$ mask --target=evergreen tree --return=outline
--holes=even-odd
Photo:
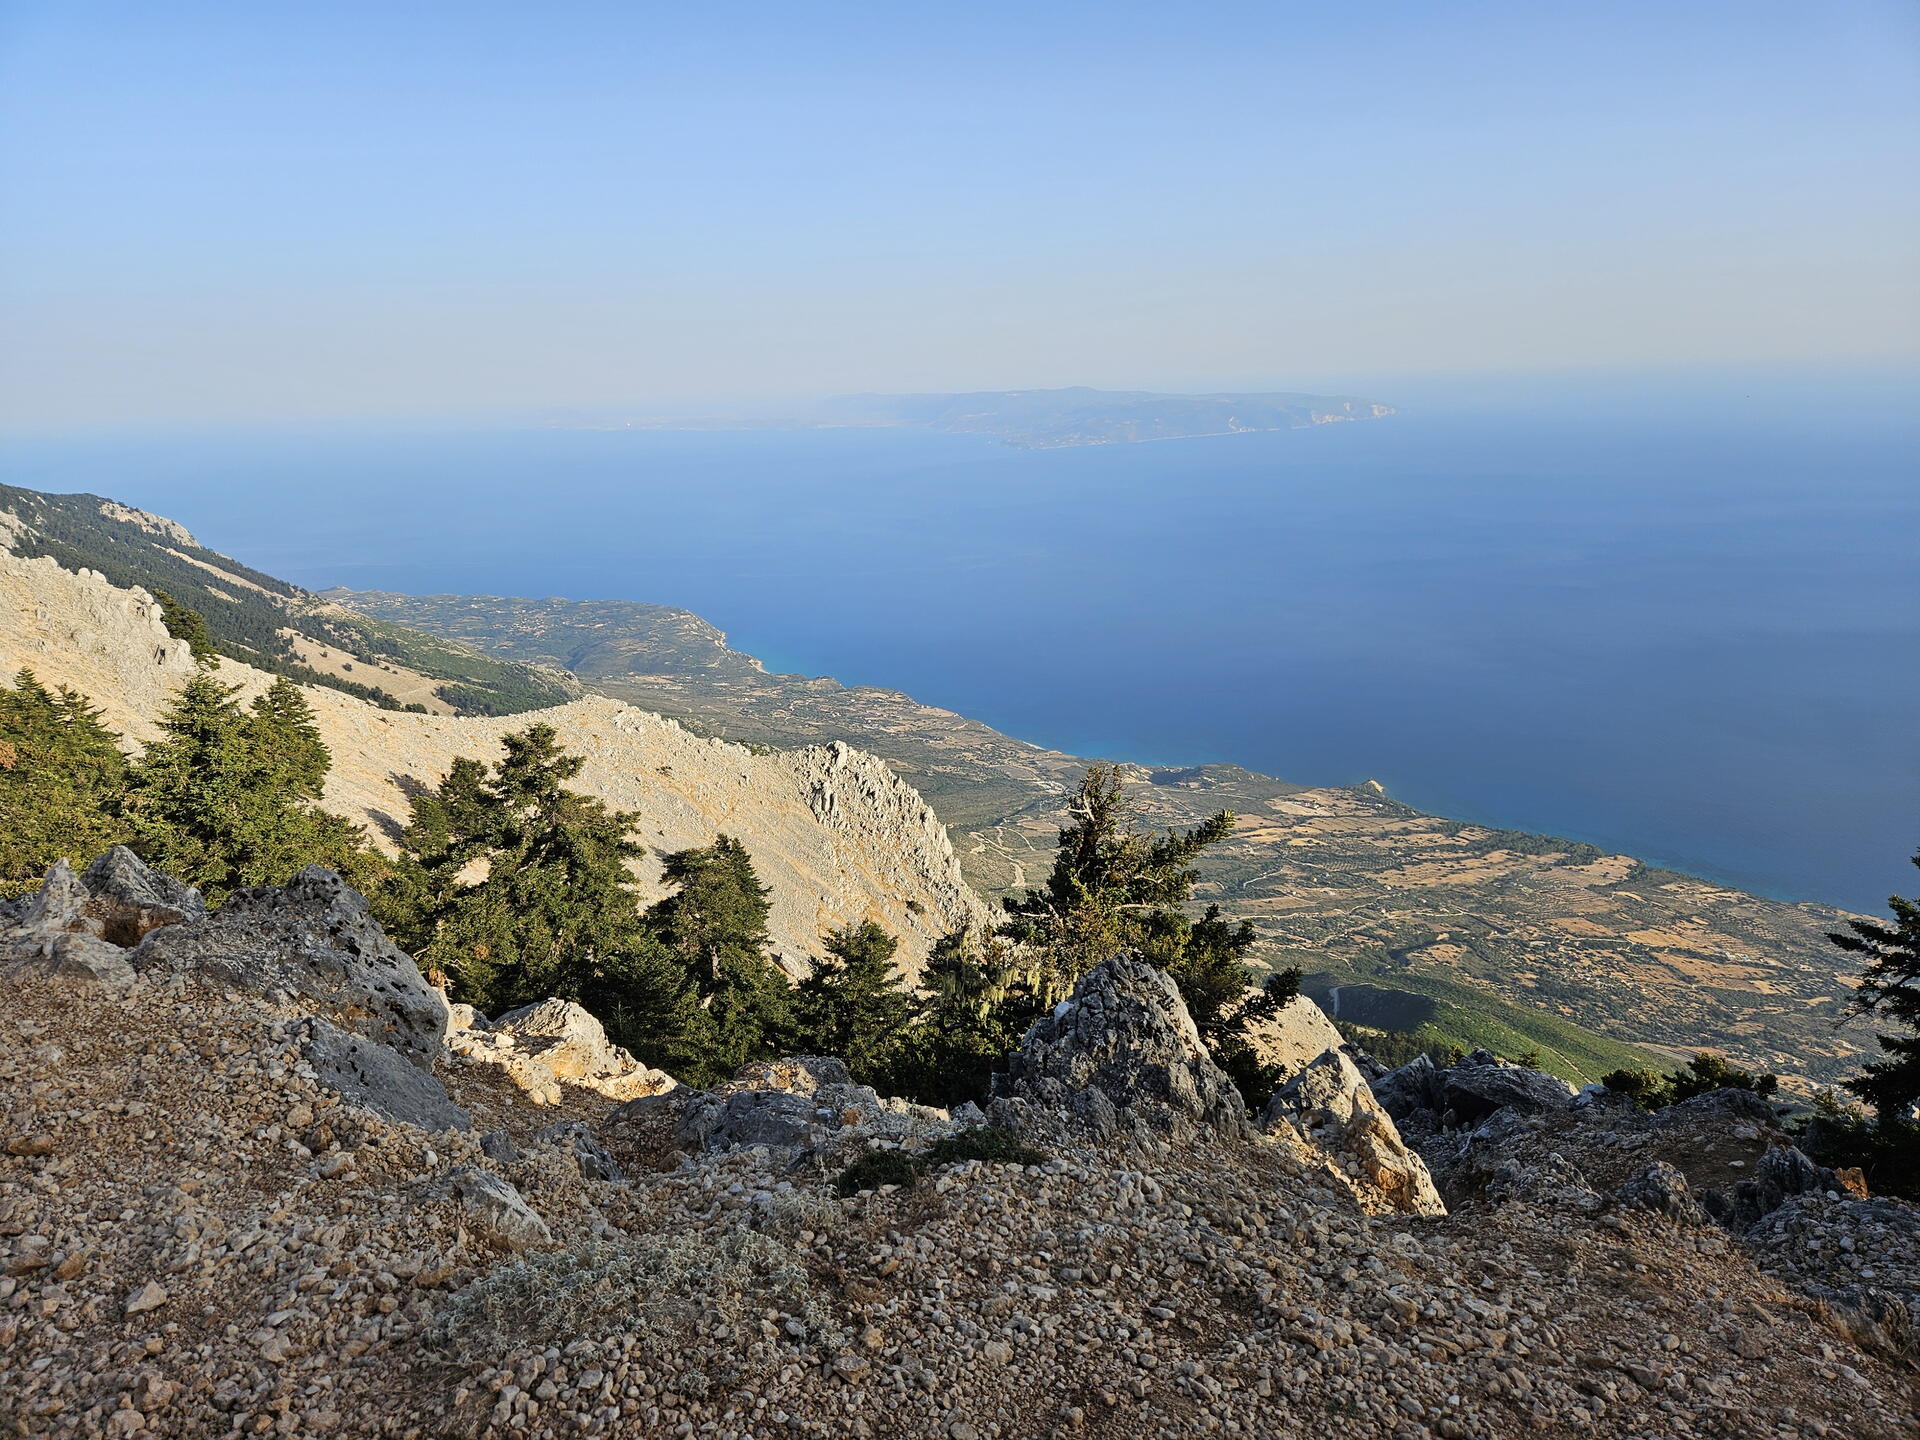
[[[1038,979],[1041,966],[1032,952],[1020,950],[995,933],[982,936],[965,927],[943,937],[930,954],[922,979],[926,997],[920,1017],[905,1030],[880,1067],[887,1091],[927,1104],[949,1106],[987,1098],[992,1074],[1047,1007],[1039,998]]]
[[[901,1044],[904,1028],[920,1007],[904,986],[892,963],[899,942],[870,920],[830,932],[824,939],[827,956],[815,962],[813,973],[796,987],[792,1002],[795,1043],[799,1048],[844,1058],[857,1081],[871,1084],[881,1075],[888,1056]]]
[[[204,664],[169,703],[160,720],[161,735],[132,769],[127,809],[137,851],[153,866],[201,888],[211,902],[247,885],[283,883],[308,864],[325,864],[353,875],[371,862],[359,830],[318,806],[330,759],[299,688],[281,678],[245,712],[234,701],[239,689],[223,685]]]
[[[1140,831],[1117,766],[1091,766],[1068,807],[1075,821],[1060,831],[1058,849],[1046,887],[1004,902],[1009,917],[1000,933],[1042,954],[1047,961],[1038,977],[1040,994],[1049,1004],[1064,996],[1084,971],[1121,951],[1131,951],[1164,968],[1178,969],[1191,928],[1178,908],[1190,899],[1197,876],[1191,864],[1202,851],[1231,833],[1233,813],[1220,812],[1194,828],[1153,836]]]
[[[1862,1165],[1874,1190],[1920,1199],[1920,899],[1892,896],[1889,901],[1894,923],[1851,921],[1846,931],[1829,934],[1834,945],[1867,961],[1850,1012],[1889,1018],[1904,1028],[1906,1034],[1882,1034],[1877,1038],[1886,1058],[1866,1064],[1862,1074],[1844,1083],[1874,1109],[1873,1119],[1834,1105],[1808,1129],[1805,1145],[1822,1163]],[[1920,853],[1912,861],[1920,867]]]
[[[312,863],[331,867],[365,889],[385,867],[376,859],[358,826],[320,808],[332,759],[318,728],[312,709],[298,684],[281,676],[250,705],[243,730],[259,816],[253,850],[242,863],[251,883],[279,883]]]
[[[180,603],[164,590],[154,590],[153,595],[161,610],[162,620],[171,637],[188,641],[191,654],[196,661],[217,663],[217,648],[203,616],[197,611]]]
[[[250,847],[260,798],[250,791],[252,760],[243,713],[234,700],[239,688],[221,684],[208,666],[201,666],[169,703],[158,721],[162,733],[133,768],[128,810],[135,836],[134,847],[150,865],[203,890],[211,901],[250,882],[239,857]]]
[[[650,1025],[658,997],[635,988],[643,977],[652,985],[648,950],[628,861],[647,853],[631,836],[638,817],[566,788],[585,762],[562,752],[554,728],[540,724],[504,738],[505,757],[492,769],[466,756],[456,760],[440,787],[414,796],[395,879],[378,898],[381,917],[419,960],[447,972],[459,998],[490,1014],[554,995],[621,1016],[635,1030]]]
[[[60,857],[80,866],[126,836],[121,814],[127,767],[115,736],[89,701],[67,688],[49,692],[29,670],[22,669],[11,688],[0,687],[0,895],[28,892],[38,885],[47,868]]]
[[[1833,944],[1868,961],[1851,1007],[1854,1013],[1889,1017],[1910,1031],[1920,1031],[1920,900],[1894,896],[1888,900],[1895,921],[1892,925],[1870,920],[1851,921],[1847,931],[1829,934]],[[1920,1034],[1880,1036],[1880,1044],[1890,1059],[1867,1064],[1864,1073],[1846,1086],[1871,1104],[1882,1117],[1908,1118],[1920,1103]],[[1920,868],[1920,853],[1912,861]]]
[[[721,833],[712,844],[663,856],[664,878],[678,888],[648,911],[648,928],[693,978],[705,1005],[708,1024],[707,1049],[698,1077],[707,1082],[728,1077],[743,1063],[772,1056],[792,1026],[792,986],[768,956],[768,890],[759,881],[749,853],[738,840]]]
[[[1086,969],[1117,953],[1129,952],[1165,970],[1175,982],[1208,1047],[1253,1103],[1263,1103],[1276,1077],[1258,1061],[1248,1037],[1250,1027],[1297,994],[1298,971],[1270,978],[1267,993],[1249,997],[1248,960],[1258,939],[1250,922],[1228,923],[1213,906],[1196,922],[1185,913],[1198,875],[1192,864],[1201,852],[1230,835],[1234,816],[1222,811],[1193,828],[1154,835],[1142,831],[1116,766],[1093,766],[1069,805],[1074,822],[1060,831],[1058,851],[1046,887],[1005,903],[1009,916],[1000,933],[1037,956],[1032,973],[1032,998],[1042,1006],[1059,1000]]]

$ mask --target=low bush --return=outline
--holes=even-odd
[[[914,1158],[897,1149],[869,1152],[846,1168],[835,1182],[837,1191],[843,1196],[851,1196],[863,1190],[877,1189],[885,1185],[911,1186],[918,1181],[920,1169]]]
[[[565,1250],[523,1256],[469,1285],[439,1323],[440,1339],[475,1359],[535,1345],[631,1337],[652,1354],[678,1359],[709,1349],[701,1338],[723,1323],[736,1339],[719,1349],[726,1357],[709,1378],[727,1384],[770,1370],[780,1360],[779,1342],[763,1337],[759,1321],[770,1308],[801,1322],[810,1338],[831,1346],[843,1340],[798,1253],[768,1235],[748,1231],[730,1234],[717,1241],[684,1235],[592,1240]]]
[[[977,1126],[944,1138],[917,1155],[897,1150],[871,1152],[850,1165],[834,1183],[843,1197],[885,1185],[913,1186],[925,1173],[946,1165],[976,1161],[1026,1166],[1044,1164],[1049,1157],[1020,1141],[1011,1131],[995,1126]]]
[[[919,1157],[923,1165],[930,1169],[948,1164],[972,1161],[1016,1164],[1024,1166],[1044,1164],[1049,1157],[1022,1142],[1009,1130],[991,1125],[969,1128],[937,1142]]]
[[[1702,1052],[1695,1055],[1686,1068],[1664,1076],[1647,1069],[1620,1069],[1603,1076],[1601,1083],[1609,1090],[1629,1097],[1638,1108],[1645,1110],[1659,1109],[1717,1089],[1743,1089],[1768,1097],[1778,1090],[1778,1076],[1746,1071],[1730,1065],[1723,1056]]]

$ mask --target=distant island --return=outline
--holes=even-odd
[[[1377,418],[1394,413],[1392,407],[1360,398],[1291,393],[1209,394],[1188,395],[1074,388],[954,394],[858,395],[830,401],[827,408],[848,417],[842,423],[924,427],[951,433],[985,433],[1020,448],[1057,448],[1295,429],[1318,425]]]
[[[807,417],[659,417],[595,420],[573,413],[549,422],[562,428],[714,430],[851,427],[931,429],[947,433],[988,435],[1016,448],[1060,448],[1277,431],[1384,417],[1396,413],[1391,406],[1362,398],[1286,392],[1180,394],[1073,387],[993,392],[853,395],[827,400]]]

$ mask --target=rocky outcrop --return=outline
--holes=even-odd
[[[940,1437],[1335,1433],[1356,1440],[1746,1434],[1906,1439],[1920,1423],[1896,1344],[1916,1242],[1911,1207],[1810,1193],[1790,1197],[1744,1239],[1621,1205],[1590,1211],[1518,1189],[1491,1212],[1431,1227],[1365,1213],[1325,1172],[1279,1142],[1101,1147],[1063,1131],[1043,1162],[944,1158],[843,1197],[835,1183],[851,1159],[888,1144],[893,1111],[847,1126],[848,1075],[831,1059],[804,1057],[747,1068],[700,1103],[776,1095],[812,1107],[820,1146],[677,1147],[663,1164],[630,1168],[588,1118],[612,1103],[570,1086],[561,1116],[472,1066],[448,1067],[450,1100],[476,1116],[474,1130],[432,1130],[350,1098],[314,1062],[316,1035],[412,1084],[426,1072],[276,997],[225,984],[129,1003],[28,977],[0,986],[0,1431],[58,1440],[154,1440],[231,1434],[527,1436],[527,1440],[706,1433]],[[1598,1106],[1487,1122],[1551,1143],[1606,1186],[1697,1147],[1724,1172],[1745,1176],[1771,1132],[1730,1147],[1750,1119],[1713,1106],[1674,1126]],[[675,1092],[622,1105],[670,1110]]]
[[[283,887],[261,886],[235,892],[214,915],[153,931],[130,956],[135,970],[151,978],[194,978],[262,995],[281,994],[346,1031],[397,1050],[416,1065],[428,1067],[442,1056],[449,1012],[445,998],[423,980],[413,960],[388,940],[362,896],[332,871],[312,865]]]
[[[1859,1198],[1831,1188],[1793,1194],[1755,1223],[1745,1237],[1761,1268],[1828,1305],[1838,1326],[1864,1347],[1911,1361],[1920,1360],[1920,1207],[1889,1198]]]
[[[39,891],[0,922],[0,961],[10,960],[28,972],[72,983],[124,990],[133,983],[136,973],[125,952],[153,930],[202,918],[206,912],[198,890],[151,870],[132,851],[117,845],[97,859],[78,877],[64,858],[54,863]]]
[[[428,1070],[410,1062],[392,1047],[343,1030],[317,1017],[307,1020],[304,1054],[319,1083],[349,1100],[387,1118],[431,1131],[469,1130],[473,1125],[467,1113],[453,1102],[442,1082]]]
[[[1247,1041],[1259,1062],[1273,1067],[1281,1076],[1295,1076],[1326,1053],[1346,1049],[1347,1042],[1332,1021],[1312,999],[1302,996],[1248,1024],[1245,1031]],[[1260,992],[1250,990],[1249,997]]]
[[[1476,1050],[1440,1074],[1440,1107],[1453,1113],[1458,1124],[1472,1125],[1504,1108],[1526,1115],[1567,1108],[1577,1092],[1574,1087],[1550,1074],[1503,1061],[1487,1050]]]
[[[506,1013],[490,1023],[467,1006],[452,1006],[447,1045],[454,1055],[466,1061],[497,1066],[537,1105],[559,1105],[564,1097],[563,1082],[616,1100],[625,1101],[670,1090],[678,1083],[670,1075],[639,1063],[626,1049],[610,1043],[600,1022],[581,1006],[554,997]]]
[[[1734,1182],[1731,1186],[1707,1191],[1702,1198],[1706,1210],[1724,1227],[1737,1232],[1746,1232],[1792,1197],[1808,1194],[1843,1194],[1846,1188],[1832,1170],[1818,1165],[1794,1146],[1773,1146],[1753,1165],[1751,1177]]]
[[[674,1152],[715,1153],[750,1147],[821,1154],[858,1149],[874,1140],[890,1146],[957,1128],[946,1111],[880,1095],[870,1087],[854,1083],[843,1061],[833,1057],[795,1056],[744,1065],[731,1080],[711,1091],[684,1087],[638,1099],[616,1109],[601,1124],[598,1137],[617,1160],[649,1169]]]
[[[198,889],[152,869],[126,846],[115,846],[94,860],[79,879],[86,896],[79,914],[85,929],[122,948],[135,947],[153,930],[204,918],[207,909]]]
[[[13,978],[32,976],[71,986],[96,986],[123,992],[137,979],[123,949],[101,938],[86,926],[84,914],[89,895],[64,859],[55,863],[39,891],[17,913],[16,921],[0,932],[0,963],[6,966],[4,973]]]
[[[1074,1135],[1100,1143],[1158,1144],[1210,1136],[1241,1138],[1249,1133],[1243,1099],[1210,1055],[1171,979],[1161,970],[1129,956],[1117,956],[1091,969],[1077,984],[1071,996],[1030,1029],[1019,1050],[1009,1056],[1005,1073],[994,1077],[995,1097],[988,1113],[996,1123],[1033,1136]]]
[[[1426,1216],[1443,1216],[1447,1211],[1422,1158],[1404,1144],[1393,1121],[1373,1095],[1353,1060],[1338,1047],[1324,1051],[1277,1090],[1262,1117],[1262,1129],[1271,1134],[1283,1126],[1329,1158],[1336,1172],[1368,1210]]]
[[[187,641],[174,638],[166,628],[159,606],[144,590],[116,588],[95,571],[65,571],[53,558],[22,559],[0,545],[0,682],[9,683],[18,669],[29,668],[48,685],[66,685],[87,696],[102,711],[104,722],[138,742],[157,736],[155,721],[165,703],[193,673],[194,661]]]
[[[386,711],[329,688],[305,691],[333,759],[324,801],[327,808],[365,826],[379,844],[408,813],[407,787],[437,782],[459,755],[496,760],[503,737],[537,721],[553,725],[564,748],[585,758],[579,788],[642,819],[639,837],[655,854],[635,863],[636,882],[647,899],[662,893],[657,854],[711,843],[718,831],[744,841],[771,893],[770,934],[787,971],[803,975],[826,930],[871,919],[901,939],[900,964],[911,976],[942,934],[990,918],[964,881],[944,829],[919,795],[877,758],[839,743],[771,753],[693,734],[670,720],[597,696],[531,714],[473,719]],[[110,586],[98,573],[64,571],[52,559],[24,560],[0,548],[0,683],[27,665],[46,683],[70,685],[102,706],[107,722],[136,742],[154,738],[154,718],[194,668],[188,647],[170,636],[147,593]],[[248,698],[263,691],[274,677],[228,659],[220,676]]]

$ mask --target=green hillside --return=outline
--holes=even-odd
[[[1576,1085],[1598,1082],[1605,1073],[1622,1068],[1672,1069],[1672,1057],[1616,1041],[1544,1011],[1508,1001],[1479,988],[1427,974],[1396,976],[1394,988],[1382,987],[1356,972],[1319,970],[1304,978],[1301,989],[1342,1023],[1406,1037],[1422,1049],[1484,1048],[1510,1060],[1537,1051],[1540,1067]]]
[[[439,701],[461,715],[513,714],[563,703],[581,693],[570,677],[552,669],[484,655],[463,644],[345,610],[320,597],[198,544],[186,530],[165,520],[91,494],[54,495],[0,484],[0,517],[0,539],[11,538],[12,552],[27,558],[50,557],[67,570],[94,569],[115,585],[165,592],[178,604],[201,614],[219,654],[307,683],[329,686],[392,709],[427,708],[417,700],[407,704],[394,694],[397,669],[414,672],[407,680],[416,687],[423,678]],[[330,674],[303,662],[296,646],[301,638],[347,656]]]

